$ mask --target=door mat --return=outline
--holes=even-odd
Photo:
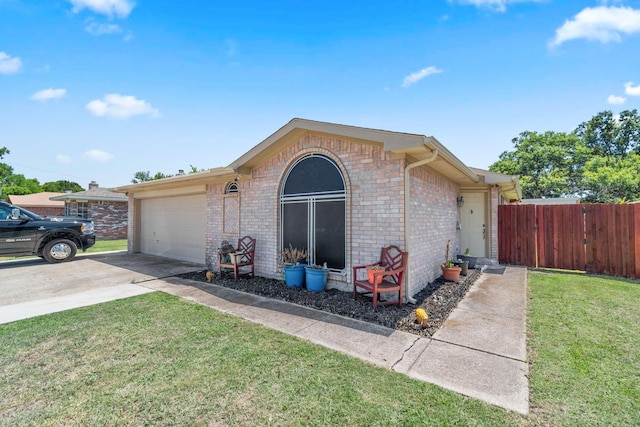
[[[484,270],[484,273],[494,274],[498,274],[501,275],[505,272],[506,268],[507,267],[489,267]]]

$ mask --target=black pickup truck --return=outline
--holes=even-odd
[[[0,200],[0,256],[21,256],[36,255],[52,263],[56,263],[68,261],[74,258],[79,247],[84,251],[95,244],[94,225],[93,221],[87,219],[66,217],[42,217],[27,210]]]

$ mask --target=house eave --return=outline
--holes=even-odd
[[[206,171],[174,176],[172,177],[149,181],[117,187],[112,190],[121,193],[133,193],[160,190],[166,190],[188,186],[192,186],[220,182],[225,182],[233,179],[238,175],[233,169],[224,167],[210,169]]]

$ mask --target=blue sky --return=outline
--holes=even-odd
[[[2,160],[14,167],[15,172],[40,181],[72,180],[85,187],[93,179],[105,188],[128,184],[137,170],[175,174],[180,169],[226,166],[295,117],[373,128],[435,136],[467,165],[486,169],[503,151],[513,149],[511,140],[525,130],[569,132],[599,112],[640,108],[640,1],[502,0],[346,1],[243,1],[55,0],[0,0],[0,144],[12,152]]]

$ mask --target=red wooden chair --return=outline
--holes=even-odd
[[[372,293],[374,310],[378,304],[394,304],[401,305],[403,297],[403,287],[404,275],[408,260],[408,252],[402,251],[395,244],[381,249],[380,260],[375,263],[384,267],[384,271],[382,270],[373,273],[374,279],[372,284],[365,275],[367,266],[353,266],[354,299],[358,294],[357,290],[359,287],[367,291],[363,293]],[[381,301],[380,294],[388,292],[398,292],[398,299]]]
[[[232,269],[234,273],[234,278],[237,279],[239,274],[239,267],[250,267],[250,273],[252,278],[254,275],[254,259],[255,255],[256,239],[254,239],[249,236],[246,236],[238,240],[236,252],[227,254],[231,259],[226,263],[223,256],[226,255],[219,252],[218,255],[219,275],[222,276],[223,270],[225,268]]]

